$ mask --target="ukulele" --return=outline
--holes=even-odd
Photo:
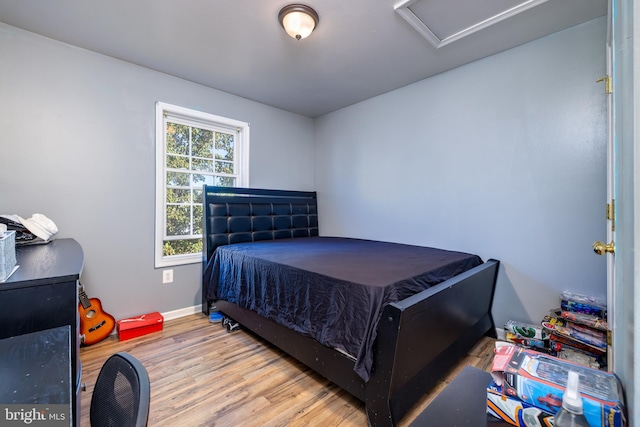
[[[83,287],[80,283],[79,301],[78,308],[80,316],[80,332],[83,337],[82,342],[85,345],[92,345],[104,339],[111,334],[115,326],[115,318],[103,310],[100,300],[96,298],[89,298],[85,292]]]

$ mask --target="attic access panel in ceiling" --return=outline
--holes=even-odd
[[[548,0],[464,0],[456,2],[455,7],[452,7],[451,0],[404,0],[394,8],[410,25],[437,48],[443,46],[503,20],[543,3]]]

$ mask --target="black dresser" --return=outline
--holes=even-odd
[[[78,296],[79,280],[82,271],[84,259],[83,251],[79,243],[72,239],[56,239],[46,244],[38,245],[16,246],[16,258],[19,268],[4,282],[0,283],[0,339],[49,329],[61,326],[70,326],[70,348],[72,383],[72,397],[73,419],[79,422],[80,406],[80,387],[82,370],[79,356],[80,338],[78,334],[79,328]]]

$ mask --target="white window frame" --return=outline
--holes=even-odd
[[[188,254],[167,256],[163,256],[163,244],[166,237],[166,177],[166,121],[171,120],[194,127],[230,130],[237,133],[234,142],[234,147],[236,187],[249,187],[249,123],[161,102],[156,102],[156,185],[155,248],[155,267],[158,268],[203,262],[203,254]]]

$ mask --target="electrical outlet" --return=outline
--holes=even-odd
[[[162,274],[163,280],[163,284],[172,283],[173,281],[173,270],[171,269],[167,270],[163,270]]]

